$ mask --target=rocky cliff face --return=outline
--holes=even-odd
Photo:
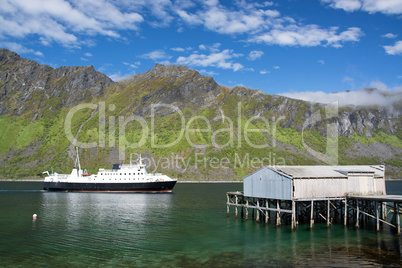
[[[291,128],[301,132],[305,126],[306,120],[313,117],[317,110],[321,110],[321,120],[318,120],[315,124],[309,125],[309,129],[312,127],[317,129],[321,129],[320,134],[325,135],[325,126],[328,122],[325,112],[325,105],[310,103],[300,100],[279,96],[271,95],[267,95],[258,90],[253,90],[246,88],[235,88],[231,89],[230,95],[235,95],[238,100],[248,104],[252,103],[251,109],[247,111],[250,116],[266,116],[278,118],[282,116],[282,118],[279,122],[280,127]],[[402,112],[402,107],[399,103],[402,99],[402,94],[400,94],[400,100],[392,105],[385,107],[337,107],[336,115],[331,120],[337,124],[338,134],[340,136],[348,137],[356,133],[356,134],[363,137],[372,137],[380,131],[393,135],[397,135],[402,129],[402,124],[401,120]]]
[[[59,109],[64,106],[70,106],[91,97],[96,97],[102,95],[104,88],[113,84],[113,81],[105,75],[96,71],[93,66],[81,67],[61,67],[54,69],[46,65],[41,65],[31,60],[23,59],[15,53],[4,49],[0,49],[0,114],[7,114],[20,115],[28,110],[33,111],[38,111],[44,108]],[[44,104],[48,101],[57,105],[49,105]]]
[[[186,107],[195,111],[210,106],[217,105],[217,95],[220,94],[220,86],[210,77],[200,75],[197,71],[191,70],[184,66],[164,66],[160,64],[156,64],[153,69],[142,74],[135,75],[121,82],[120,85],[123,89],[128,87],[137,89],[136,93],[142,95],[139,108],[134,112],[139,115],[143,115],[149,113],[150,104],[154,104],[161,103],[174,105],[182,109]],[[162,109],[159,114],[169,114],[169,111]]]

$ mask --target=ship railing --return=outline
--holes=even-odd
[[[123,169],[105,169],[103,170],[99,170],[99,172],[105,173],[109,172],[122,173],[127,172],[125,173],[130,172],[140,172],[138,171],[144,172],[144,169],[140,170],[142,169],[133,169],[132,171],[128,171]]]
[[[62,174],[58,174],[53,176],[57,179],[67,179],[68,177],[68,175]]]
[[[46,177],[52,181],[56,181],[65,180],[67,179],[69,175],[63,174],[54,174],[52,175],[48,177]]]

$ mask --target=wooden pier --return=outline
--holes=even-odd
[[[234,207],[236,219],[239,215],[245,219],[253,218],[257,222],[264,220],[266,224],[271,222],[279,226],[282,224],[290,224],[293,230],[300,224],[304,224],[308,223],[312,229],[315,222],[324,222],[329,226],[335,222],[346,225],[352,225],[358,228],[362,225],[369,223],[370,219],[375,222],[376,230],[379,231],[382,224],[388,225],[394,228],[399,235],[400,233],[400,211],[402,200],[402,196],[394,195],[383,195],[351,196],[328,198],[311,198],[287,200],[251,197],[244,196],[243,192],[227,192],[227,216],[230,216],[230,206]]]

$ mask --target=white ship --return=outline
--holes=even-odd
[[[75,166],[70,174],[62,174],[43,172],[49,175],[44,179],[44,190],[53,191],[89,192],[171,192],[177,181],[167,176],[160,173],[153,174],[147,173],[146,166],[142,162],[141,155],[137,164],[114,164],[112,169],[106,169],[100,168],[97,174],[90,174],[81,169],[78,152],[78,149],[75,164]]]

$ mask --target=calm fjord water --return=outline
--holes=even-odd
[[[70,267],[74,266],[111,267],[121,266],[128,267],[256,267],[287,266],[381,266],[386,265],[401,266],[401,239],[386,228],[378,233],[372,228],[357,229],[335,224],[329,228],[317,223],[312,231],[306,225],[300,225],[293,233],[288,225],[277,228],[274,225],[236,219],[232,210],[230,217],[226,217],[226,192],[242,190],[242,184],[178,184],[171,194],[62,193],[41,191],[42,183],[14,182],[0,182],[0,267],[21,266]],[[402,182],[387,182],[387,190],[389,194],[402,194]],[[31,219],[35,212],[38,216],[36,220]]]

